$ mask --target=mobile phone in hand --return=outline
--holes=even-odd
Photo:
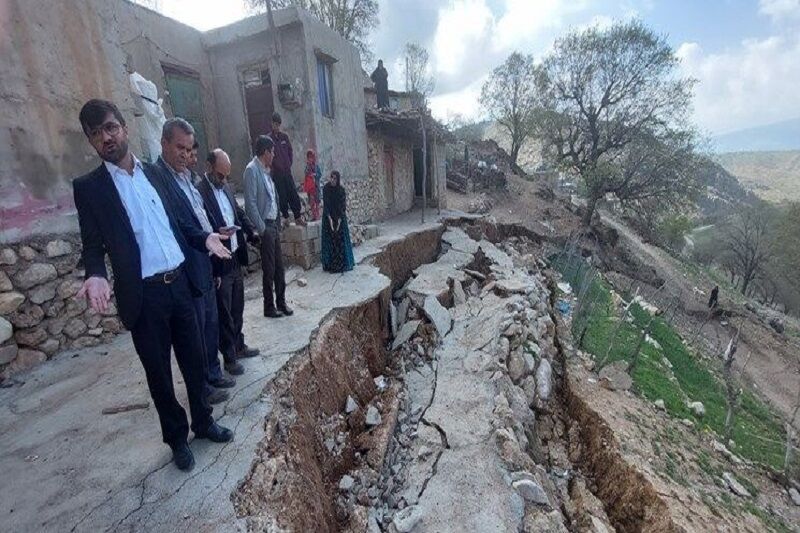
[[[232,226],[226,226],[219,229],[220,233],[224,235],[231,235],[242,229],[240,226],[234,225],[230,225]]]

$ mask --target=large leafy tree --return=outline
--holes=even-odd
[[[271,2],[272,9],[277,9],[295,6],[306,10],[310,12],[321,21],[355,45],[361,55],[361,59],[364,64],[371,62],[373,56],[367,40],[370,31],[378,25],[379,3],[375,0],[246,0],[252,9],[259,11],[266,11],[267,2]]]
[[[521,148],[525,140],[529,138],[533,132],[534,118],[536,110],[536,70],[532,56],[514,52],[507,58],[505,62],[494,69],[489,78],[482,87],[480,100],[482,105],[497,124],[509,135],[511,143],[510,156],[515,164]]]
[[[656,34],[637,20],[616,24],[604,29],[596,27],[574,32],[556,41],[552,52],[544,58],[536,76],[541,113],[536,119],[537,133],[545,149],[563,169],[577,174],[585,188],[588,204],[583,220],[588,226],[599,200],[609,193],[627,203],[654,204],[666,198],[673,202],[694,191],[691,182],[693,176],[681,162],[694,152],[694,135],[688,120],[694,80],[679,77],[677,70],[679,61],[664,37]]]

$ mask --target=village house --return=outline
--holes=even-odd
[[[306,148],[315,149],[324,172],[339,169],[348,192],[348,212],[353,223],[373,223],[420,205],[425,196],[430,207],[445,207],[444,132],[431,118],[411,109],[407,94],[393,93],[394,109],[379,112],[374,105],[374,91],[364,73],[357,48],[301,8],[277,9],[271,22],[265,13],[204,33],[127,0],[10,0],[0,12],[0,23],[9,30],[0,35],[0,75],[4,81],[0,107],[0,157],[5,162],[0,169],[0,372],[10,375],[67,348],[80,348],[108,340],[122,328],[113,310],[106,316],[92,315],[84,303],[73,298],[82,277],[77,219],[72,198],[71,180],[99,164],[76,120],[83,102],[99,96],[116,102],[128,121],[131,150],[144,160],[153,160],[158,154],[162,118],[181,115],[196,128],[201,162],[209,149],[220,146],[230,154],[233,163],[232,182],[236,188],[251,154],[252,139],[269,131],[272,111],[279,111],[294,147],[294,177],[301,182]],[[421,124],[426,124],[426,147],[423,151]]]

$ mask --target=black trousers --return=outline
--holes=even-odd
[[[159,417],[164,442],[172,446],[187,440],[189,427],[185,411],[175,396],[171,366],[171,347],[175,349],[175,356],[186,386],[192,420],[191,428],[195,433],[204,431],[213,423],[212,410],[204,393],[205,373],[201,340],[189,285],[183,269],[171,284],[156,283],[144,283],[142,308],[138,319],[131,331],[135,348],[144,368],[150,393]]]
[[[279,202],[279,208],[284,219],[289,217],[289,209],[290,207],[295,219],[301,218],[302,212],[301,202],[298,194],[296,185],[290,173],[276,172],[273,177],[273,181],[277,189]]]
[[[206,393],[212,392],[210,383],[219,380],[223,375],[218,356],[219,328],[218,311],[216,299],[216,291],[210,289],[200,297],[194,297],[193,302],[203,349],[203,361],[206,379]]]
[[[244,298],[244,288],[242,268],[235,254],[233,254],[231,260],[233,268],[221,278],[220,286],[217,290],[217,305],[219,320],[219,348],[226,363],[235,362],[236,354],[244,349],[243,324]]]
[[[280,240],[279,222],[267,221],[267,226],[261,237],[261,258],[264,311],[274,309],[276,305],[280,307],[285,305],[285,275]],[[273,285],[275,298],[273,301]]]

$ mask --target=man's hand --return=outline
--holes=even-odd
[[[207,238],[205,243],[209,253],[223,259],[231,259],[231,254],[227,247],[221,242],[230,238],[228,236],[217,234],[219,233],[211,233]]]
[[[221,286],[221,281],[222,283],[221,277],[215,277],[214,280],[214,285],[216,289],[219,289]]]
[[[76,298],[87,298],[91,307],[95,312],[102,313],[106,312],[108,308],[108,304],[111,296],[111,291],[109,283],[104,277],[93,276],[85,280],[80,290],[76,295]]]

